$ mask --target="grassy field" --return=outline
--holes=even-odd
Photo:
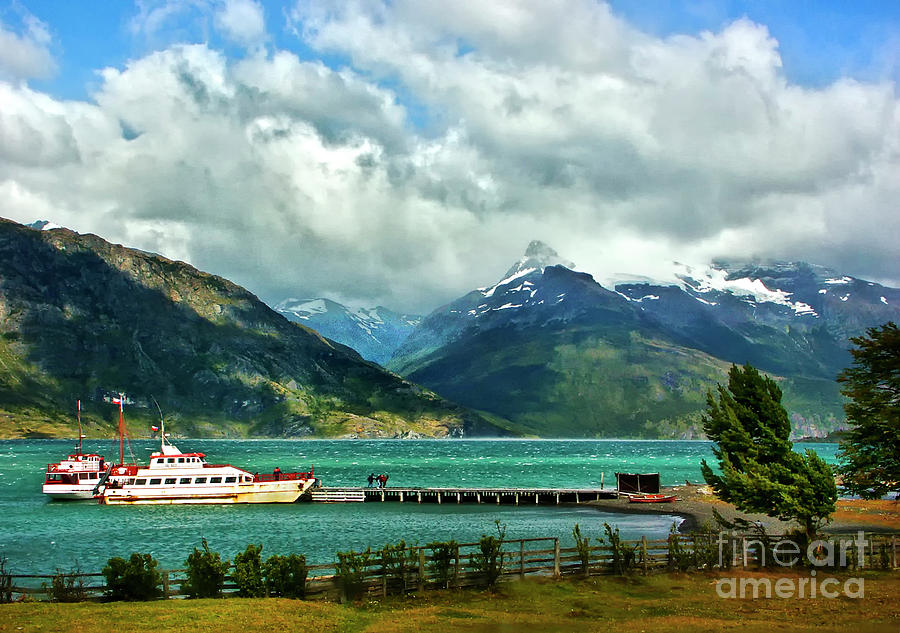
[[[42,603],[0,605],[0,632],[77,630],[81,633],[124,631],[136,633],[166,631],[193,633],[204,631],[248,633],[255,631],[306,631],[396,633],[410,631],[429,633],[461,632],[472,633],[534,632],[665,631],[689,632],[724,631],[792,633],[802,631],[873,633],[896,633],[900,627],[900,573],[864,573],[865,598],[721,599],[716,592],[717,574],[639,576],[628,578],[608,577],[574,580],[531,579],[504,584],[495,592],[465,590],[428,592],[422,595],[368,599],[354,605],[274,599],[239,599],[67,605]],[[791,578],[809,578],[808,572]],[[740,574],[761,579],[761,574]]]

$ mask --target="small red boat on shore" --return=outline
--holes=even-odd
[[[671,503],[676,500],[676,496],[672,495],[656,494],[641,494],[628,497],[629,503]]]

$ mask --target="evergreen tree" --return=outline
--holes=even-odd
[[[837,380],[844,384],[841,392],[851,400],[844,406],[851,428],[841,446],[843,486],[850,492],[866,498],[878,498],[890,492],[900,493],[900,330],[895,323],[889,322],[880,327],[869,328],[866,335],[849,339],[858,347],[851,349],[853,366],[843,371]]]
[[[743,367],[731,366],[728,387],[718,386],[718,401],[710,392],[707,397],[707,411],[703,416],[704,429],[708,437],[716,443],[712,450],[719,463],[721,474],[716,474],[704,459],[701,465],[703,476],[720,498],[733,504],[743,512],[762,513],[784,520],[798,520],[810,538],[834,510],[837,494],[833,474],[830,467],[813,451],[807,450],[804,456],[793,451],[788,414],[781,404],[782,393],[774,380],[761,374],[749,364]]]

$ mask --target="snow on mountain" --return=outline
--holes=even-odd
[[[290,320],[303,324],[317,331],[324,336],[354,349],[365,359],[384,364],[420,322],[422,316],[397,313],[381,306],[352,309],[342,304],[325,298],[307,299],[290,298],[279,303],[273,308]]]
[[[726,269],[711,265],[698,269],[680,264],[683,272],[675,274],[681,282],[682,288],[692,294],[727,293],[754,303],[770,303],[788,307],[797,315],[819,316],[807,302],[792,300],[793,292],[785,291],[778,287],[768,287],[762,279],[746,276],[736,277]],[[694,296],[699,302],[716,305],[708,299]]]
[[[35,230],[50,230],[52,229],[65,228],[60,225],[51,222],[47,220],[38,220],[29,224],[24,225]]]

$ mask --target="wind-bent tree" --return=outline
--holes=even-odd
[[[838,381],[843,383],[842,393],[851,400],[844,407],[851,427],[841,445],[841,470],[844,488],[865,498],[878,498],[891,492],[900,493],[900,328],[892,321],[880,327],[869,328],[866,335],[849,339],[858,347],[851,349],[853,364],[839,375]]]
[[[704,459],[701,465],[703,476],[720,498],[733,504],[742,512],[761,513],[784,520],[797,520],[811,539],[834,510],[837,494],[832,470],[814,451],[808,450],[802,455],[793,451],[788,414],[781,404],[782,392],[772,378],[762,375],[749,364],[743,367],[731,366],[727,388],[717,385],[718,400],[710,392],[707,397],[707,410],[703,418],[705,433],[715,444],[712,450],[719,463],[721,474],[716,474]]]

